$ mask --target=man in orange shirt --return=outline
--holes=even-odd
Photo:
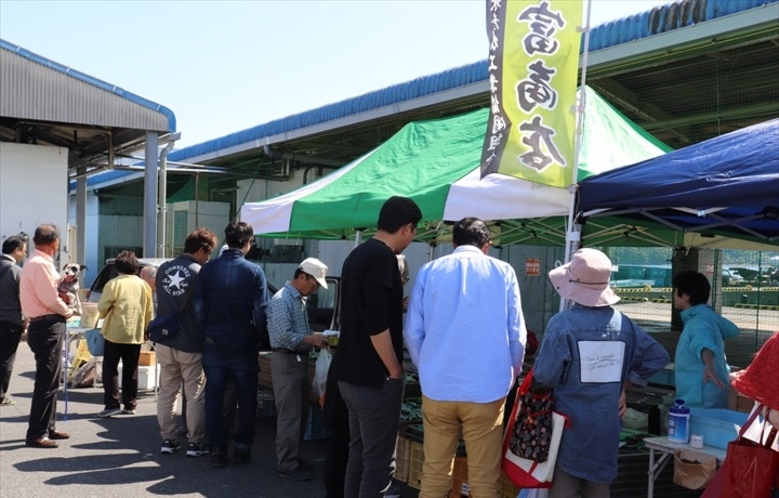
[[[36,364],[35,384],[25,445],[37,448],[58,448],[56,440],[69,438],[68,434],[56,430],[56,406],[62,368],[62,354],[63,342],[66,331],[66,321],[73,313],[57,291],[57,281],[59,277],[53,259],[59,250],[60,232],[54,225],[44,224],[37,228],[33,238],[35,249],[22,268],[20,284],[20,301],[24,316],[29,317],[28,344],[35,356]]]

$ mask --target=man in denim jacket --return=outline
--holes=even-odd
[[[647,378],[668,364],[669,356],[665,349],[627,317],[610,307],[621,299],[611,291],[608,284],[612,266],[608,257],[599,250],[585,248],[576,252],[569,263],[549,272],[550,279],[562,298],[574,301],[573,307],[554,316],[547,326],[534,367],[534,380],[554,388],[555,410],[570,418],[570,427],[566,429],[558,452],[550,498],[576,497],[581,486],[581,498],[608,498],[609,483],[616,478],[618,467],[618,448],[621,429],[620,411],[624,408],[624,388],[630,384],[644,386]]]
[[[211,451],[211,462],[213,467],[222,467],[227,464],[226,433],[223,415],[223,401],[228,375],[231,371],[235,378],[238,402],[238,427],[234,441],[233,462],[246,464],[249,460],[254,437],[257,401],[259,339],[266,326],[265,312],[269,300],[265,275],[260,267],[247,261],[245,257],[252,245],[254,230],[245,222],[231,222],[224,231],[228,248],[221,256],[201,269],[195,296],[195,313],[197,320],[205,329],[205,341],[202,358],[203,367],[206,377],[205,407],[207,436]]]

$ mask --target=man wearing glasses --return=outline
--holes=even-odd
[[[306,307],[306,298],[316,293],[320,286],[327,289],[326,276],[328,268],[319,259],[307,258],[298,267],[293,276],[272,298],[267,309],[268,331],[273,353],[271,359],[271,369],[275,400],[278,412],[276,440],[278,475],[283,478],[299,481],[310,479],[311,464],[300,458],[299,449],[302,430],[306,422],[308,390],[308,353],[312,346],[321,348],[329,344],[324,334],[313,334],[310,328]]]

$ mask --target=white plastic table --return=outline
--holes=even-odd
[[[658,476],[668,463],[669,456],[672,456],[677,449],[682,449],[687,450],[705,455],[714,456],[717,460],[717,464],[721,465],[725,458],[726,450],[721,449],[708,446],[701,448],[693,448],[688,444],[671,443],[666,436],[659,436],[644,439],[645,446],[650,450],[649,457],[648,486],[648,498],[654,498],[654,484]],[[660,456],[656,459],[655,452],[660,452]]]

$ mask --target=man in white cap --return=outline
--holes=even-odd
[[[621,430],[620,416],[624,406],[624,388],[631,385],[645,386],[648,378],[668,364],[669,356],[664,348],[629,319],[611,306],[620,300],[608,286],[613,264],[605,254],[595,249],[585,248],[576,252],[569,263],[556,268],[549,273],[550,280],[561,297],[574,302],[571,308],[552,317],[543,336],[542,343],[534,365],[534,381],[554,388],[554,409],[569,417],[572,424],[566,430],[558,452],[550,498],[575,497],[581,487],[581,498],[609,498],[609,484],[617,475],[619,438]]]
[[[278,412],[276,437],[277,471],[280,477],[299,481],[309,479],[312,466],[300,457],[299,448],[308,409],[308,353],[312,347],[327,347],[328,339],[322,334],[313,334],[310,328],[306,307],[306,297],[316,293],[320,286],[327,289],[327,266],[316,258],[307,258],[297,268],[291,281],[287,282],[272,298],[267,309],[268,331],[273,353],[271,360],[271,370],[276,404]]]

